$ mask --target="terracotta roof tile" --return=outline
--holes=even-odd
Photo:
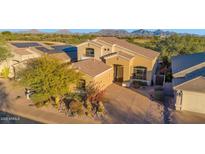
[[[20,48],[18,49],[13,50],[13,52],[19,55],[26,55],[33,54],[31,53],[25,49],[21,48],[23,49]]]
[[[130,60],[130,59],[134,58],[134,56],[126,53],[124,52],[120,52],[120,51],[117,53],[121,56],[126,58]]]
[[[134,53],[142,55],[148,58],[153,59],[159,56],[160,53],[152,50],[150,49],[144,48],[128,42],[125,40],[119,39],[115,37],[98,37],[97,40],[99,40],[112,44],[112,45],[115,44],[121,47],[126,48],[134,52]]]
[[[205,93],[205,77],[201,76],[199,77],[198,77],[194,79],[188,81],[176,87],[176,89],[191,91],[200,92]]]
[[[112,67],[107,65],[101,61],[94,59],[85,59],[87,60],[78,61],[80,62],[73,63],[73,66],[78,69],[84,73],[90,75],[88,76],[94,77],[106,71],[107,70],[111,69]]]
[[[70,58],[66,53],[62,52],[61,53],[57,53],[47,54],[50,56],[64,62],[65,61],[70,61],[71,59]]]

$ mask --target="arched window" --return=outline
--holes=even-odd
[[[86,48],[86,57],[94,57],[94,49],[92,48]]]
[[[133,69],[133,79],[146,80],[147,70],[147,68],[142,66],[135,66]]]

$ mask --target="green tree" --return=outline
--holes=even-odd
[[[3,31],[2,34],[5,35],[10,35],[13,34],[9,31]]]
[[[66,63],[62,63],[59,61],[48,56],[46,56],[33,60],[28,63],[27,67],[19,72],[18,73],[18,79],[19,77],[21,83],[35,92],[31,95],[31,99],[35,102],[37,103],[42,102],[52,102],[54,101],[57,108],[60,109],[60,106],[65,95],[71,93],[81,77],[81,74],[79,73],[70,66],[70,64]]]
[[[161,53],[161,58],[165,57],[170,61],[171,56],[186,54],[201,52],[203,52],[205,49],[205,37],[196,36],[192,35],[186,35],[182,36],[177,34],[167,37],[158,39],[157,38],[153,38],[150,42],[143,44],[142,46],[153,49],[153,50],[158,51]]]

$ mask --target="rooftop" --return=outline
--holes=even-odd
[[[205,77],[201,76],[200,76],[196,78],[195,78],[184,83],[178,86],[177,89],[185,90],[189,91],[200,92],[205,93]]]
[[[64,49],[69,48],[74,48],[74,46],[68,45],[55,45],[51,46],[54,50],[59,51],[64,51]]]
[[[205,52],[201,52],[203,53],[198,53],[194,54],[184,55],[176,56],[171,59],[172,65],[172,73],[174,74],[182,71],[197,65],[205,62]]]
[[[177,86],[186,82],[194,79],[200,76],[205,76],[205,67],[203,67],[201,68],[196,70],[188,74],[187,73],[185,77],[175,78],[173,78],[173,86]]]
[[[85,59],[87,60],[78,61],[80,62],[73,63],[73,66],[81,71],[86,74],[92,77],[94,77],[112,68],[112,67],[107,65],[101,61],[94,59]]]
[[[64,62],[66,61],[70,61],[71,60],[69,56],[64,52],[60,52],[62,53],[55,53],[49,54],[49,56],[57,59]]]
[[[56,53],[60,52],[52,49],[45,48],[47,47],[39,46],[41,47],[34,47],[40,51],[42,51],[42,52],[50,54],[51,53]]]
[[[19,55],[24,56],[22,55],[26,55],[33,54],[31,53],[25,49],[23,48],[18,48],[20,49],[13,50],[13,52]]]
[[[11,42],[12,45],[18,48],[25,48],[32,47],[43,46],[39,43],[35,42]]]
[[[151,59],[153,59],[159,56],[160,53],[150,49],[144,48],[134,44],[130,43],[125,40],[116,38],[117,37],[98,37],[97,40],[109,43],[113,45],[114,45],[114,44],[119,46],[130,50],[134,52],[133,53],[139,54]]]

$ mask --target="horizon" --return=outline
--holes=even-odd
[[[201,35],[205,35],[205,29],[143,29],[146,30],[152,31],[159,30],[167,31],[171,32],[182,33],[194,34]],[[71,32],[72,33],[87,33],[96,32],[100,30],[103,30],[101,29],[36,29],[34,30],[38,30],[42,32],[50,33],[54,33],[58,31],[59,30],[67,30]],[[28,30],[32,30],[30,29],[0,29],[1,33],[3,31],[20,32],[26,31]],[[119,29],[121,30],[125,30],[129,32],[135,31],[136,30],[140,30],[138,29]],[[110,30],[114,30],[116,29],[112,29]],[[116,30],[118,30],[117,28]]]

